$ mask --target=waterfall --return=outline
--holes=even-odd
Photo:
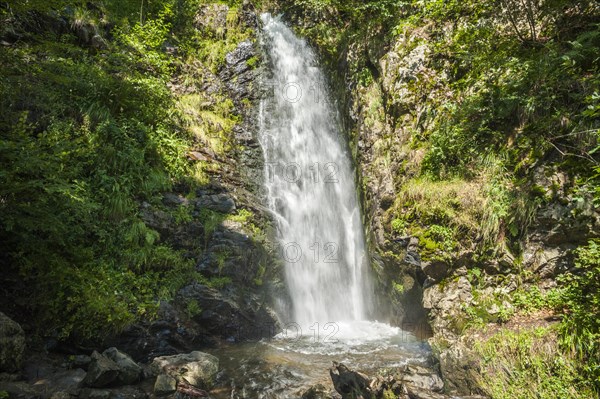
[[[285,263],[285,276],[292,303],[291,320],[305,326],[321,323],[365,320],[369,314],[372,300],[369,265],[350,154],[345,143],[338,114],[329,94],[324,76],[310,47],[277,18],[263,13],[263,43],[272,65],[272,93],[261,101],[259,139],[265,156],[265,181],[269,206],[276,218],[279,238]]]

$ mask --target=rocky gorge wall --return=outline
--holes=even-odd
[[[146,21],[144,34],[160,34],[156,47],[137,49],[129,42],[123,49],[123,36],[116,35],[115,25],[105,22],[115,10],[91,6],[87,13],[77,21],[68,7],[64,13],[11,10],[15,14],[2,14],[6,24],[2,31],[3,53],[8,57],[31,47],[37,62],[61,62],[61,57],[48,50],[57,39],[66,43],[70,65],[88,64],[103,68],[102,61],[120,52],[138,61],[127,69],[118,62],[102,72],[110,79],[157,79],[159,86],[148,97],[122,89],[127,83],[117,83],[126,104],[152,104],[152,95],[161,96],[168,111],[167,127],[147,126],[148,131],[168,132],[170,138],[155,146],[139,137],[137,142],[153,159],[143,161],[150,165],[164,162],[173,174],[155,188],[152,174],[144,176],[142,187],[151,187],[152,193],[142,192],[125,198],[126,210],[111,216],[96,215],[95,223],[108,222],[106,233],[122,243],[142,243],[151,255],[138,248],[132,250],[144,266],[134,268],[134,283],[116,288],[120,282],[115,276],[110,296],[124,295],[119,290],[133,290],[132,302],[124,305],[125,314],[109,314],[115,325],[99,320],[100,328],[93,324],[104,315],[90,307],[115,299],[90,292],[91,303],[79,303],[76,309],[91,310],[90,316],[73,323],[67,321],[63,302],[59,303],[51,327],[41,333],[41,340],[52,349],[69,352],[87,350],[91,347],[117,345],[139,361],[176,353],[224,339],[240,341],[271,336],[279,329],[273,299],[286,297],[279,255],[275,249],[272,217],[263,205],[263,156],[256,136],[258,103],[263,93],[258,80],[265,73],[258,38],[259,27],[253,4],[231,5],[207,2],[189,10],[176,9],[176,16],[167,1],[157,19]],[[36,334],[39,325],[27,306],[43,308],[44,302],[14,300],[27,290],[13,282],[21,259],[7,257],[1,309],[22,324],[28,333]],[[102,178],[79,176],[93,185],[100,180],[121,179],[120,187],[132,184],[125,175],[136,168],[120,160],[119,169]],[[63,84],[55,92],[75,92],[72,72],[57,70],[55,79]],[[7,79],[20,79],[20,58],[15,56]],[[130,147],[121,143],[101,143],[100,148],[114,148],[113,155]],[[112,165],[108,156],[97,150],[99,161],[96,171]],[[81,120],[94,120],[83,104],[81,114],[71,123],[76,127]],[[45,110],[28,113],[32,124],[42,123]],[[74,288],[55,285],[58,294],[51,297],[69,296]],[[127,119],[123,105],[107,124]],[[66,262],[66,273],[84,266]],[[126,328],[116,327],[118,316],[127,319]],[[118,230],[121,225],[131,230],[123,239]],[[135,291],[149,279],[152,288]],[[104,108],[104,98],[98,94],[94,100]],[[172,274],[164,271],[181,266],[181,272]],[[185,41],[176,38],[175,30],[186,35]],[[141,78],[133,78],[136,68],[142,68]],[[157,61],[159,67],[143,64],[150,59]],[[85,336],[85,323],[95,326]],[[101,278],[94,273],[88,282],[94,287],[94,278]],[[127,32],[140,32],[126,24]],[[34,99],[25,108],[38,106]],[[44,87],[32,87],[37,92],[44,92]],[[36,295],[52,294],[37,289]],[[139,304],[147,295],[150,303]],[[52,318],[46,308],[43,317]],[[73,216],[78,225],[85,223]],[[91,82],[98,88],[103,82]],[[6,106],[16,113],[23,111]],[[37,287],[30,282],[28,290]]]
[[[483,348],[488,341],[499,347],[539,327],[541,336],[553,337],[557,319],[542,303],[547,293],[553,294],[559,275],[573,268],[576,249],[598,236],[600,216],[590,185],[581,187],[579,171],[568,166],[554,148],[548,148],[527,164],[524,171],[509,172],[495,160],[505,156],[501,150],[487,157],[481,169],[459,174],[430,173],[432,160],[440,131],[449,117],[443,113],[447,107],[466,107],[466,95],[454,83],[472,64],[461,71],[446,49],[469,22],[467,16],[464,23],[426,20],[413,24],[397,19],[395,28],[386,21],[394,18],[382,10],[352,21],[352,12],[343,6],[325,5],[304,8],[288,5],[283,7],[287,19],[320,50],[323,62],[328,66],[332,88],[343,112],[360,184],[373,265],[394,323],[412,328],[426,322],[445,383],[445,392],[452,394],[485,394],[503,397],[502,388],[493,387],[498,370],[490,371],[490,364],[501,358],[509,368],[520,369],[518,361]],[[468,162],[474,148],[466,148],[456,161],[448,158],[435,167],[451,169],[453,162]],[[471,81],[467,93],[477,91],[476,87],[485,83]],[[553,342],[548,348],[557,357],[555,338],[542,338]],[[410,12],[395,11],[410,21]],[[496,29],[502,31],[502,21],[496,20]],[[508,139],[508,149],[515,140],[513,136]],[[480,56],[475,48],[472,57]]]

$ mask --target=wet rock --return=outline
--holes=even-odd
[[[257,298],[247,293],[244,300],[235,296],[231,297],[214,289],[198,283],[195,283],[180,290],[174,301],[178,306],[184,306],[191,301],[195,301],[202,310],[199,314],[193,316],[193,320],[208,334],[235,341],[241,341],[251,339],[258,339],[275,335],[277,328],[277,316]]]
[[[450,397],[443,394],[438,393],[430,391],[418,389],[419,388],[407,388],[407,398],[412,399],[450,399]]]
[[[477,395],[483,393],[481,389],[477,383],[480,370],[480,365],[479,360],[471,350],[463,343],[457,341],[451,343],[450,347],[441,350],[439,354],[439,359],[441,374],[446,386],[446,392],[457,395]]]
[[[110,390],[104,389],[91,389],[87,388],[89,389],[83,389],[80,394],[78,398],[85,399],[112,399],[112,394]]]
[[[154,386],[154,393],[159,396],[164,396],[169,395],[177,391],[177,380],[173,377],[166,374],[159,374],[156,379]]]
[[[159,357],[154,359],[151,365],[152,372],[157,375],[162,374],[166,374],[176,379],[178,383],[184,382],[198,388],[210,388],[218,371],[219,363],[217,358],[209,354],[197,351],[191,352],[192,353],[169,356]]]
[[[105,343],[105,346],[114,346],[120,348],[131,356],[134,361],[145,363],[150,362],[153,358],[161,356],[172,355],[183,352],[190,351],[194,336],[193,332],[182,326],[179,321],[179,315],[172,305],[164,302],[160,302],[157,318],[155,321],[132,325],[118,336]]]
[[[8,394],[8,398],[13,399],[40,399],[44,397],[40,391],[34,386],[22,381],[17,381],[15,382],[4,382],[0,384],[0,392],[4,391]]]
[[[434,282],[438,282],[445,278],[450,274],[451,268],[446,262],[434,260],[435,261],[422,262],[421,267],[426,276],[430,277]]]
[[[226,55],[225,61],[226,61],[228,65],[237,65],[244,62],[251,58],[255,54],[253,44],[251,41],[247,40],[240,43],[236,48],[236,49]]]
[[[206,208],[217,212],[224,213],[229,213],[235,210],[236,208],[235,202],[232,197],[226,194],[214,194],[216,195],[201,196],[195,203],[196,208],[200,210],[201,209]]]
[[[466,276],[461,276],[444,284],[439,284],[428,287],[424,290],[423,297],[423,307],[429,312],[430,324],[434,333],[446,338],[453,339],[457,333],[455,324],[462,316],[462,306],[469,304],[473,299],[472,288],[470,283]]]
[[[76,355],[72,357],[71,366],[74,368],[80,368],[84,370],[88,370],[87,369],[92,360],[90,356],[84,355]]]
[[[0,313],[0,371],[11,372],[16,372],[21,368],[23,357],[23,353],[25,349],[25,336],[23,330],[20,325],[1,312]]]
[[[59,392],[55,392],[50,398],[51,399],[70,399],[73,397],[68,392],[60,391]]]
[[[334,366],[330,368],[330,374],[335,390],[342,395],[342,399],[354,399],[361,396],[365,398],[370,398],[373,392],[371,391],[369,378],[365,375],[359,372],[351,370],[349,368],[342,364],[334,362]]]
[[[183,382],[177,385],[177,393],[187,398],[209,398],[208,392]]]
[[[119,366],[113,361],[107,357],[95,351],[94,351],[91,357],[92,359],[86,376],[82,383],[86,386],[96,388],[100,388],[105,387],[115,382],[119,375]]]
[[[410,388],[421,390],[438,392],[442,392],[444,387],[443,381],[437,374],[426,368],[414,365],[407,365],[397,379]]]
[[[226,33],[227,23],[227,15],[229,11],[229,6],[222,4],[206,4],[199,8],[195,18],[195,27],[203,32],[210,33],[223,38]]]
[[[307,391],[303,393],[301,399],[331,399],[333,398],[329,391],[321,384],[316,384],[318,385],[311,386]]]
[[[51,393],[64,392],[68,394],[75,395],[78,393],[79,388],[86,376],[86,372],[81,369],[75,369],[73,370],[66,370],[57,372],[35,381],[35,385],[41,390]]]
[[[111,390],[112,395],[111,399],[147,399],[149,396],[141,387],[137,386],[126,386],[118,388],[112,389]]]
[[[115,383],[121,385],[127,385],[132,384],[140,380],[142,373],[142,368],[128,355],[119,351],[116,347],[111,347],[103,352],[103,355],[114,362],[118,367],[118,375]]]
[[[435,371],[416,365],[408,365],[395,374],[386,376],[378,376],[371,378],[361,373],[349,369],[341,364],[334,363],[330,371],[334,386],[337,392],[341,394],[343,399],[371,398],[384,399],[392,397],[402,399],[450,399],[440,392],[444,389],[443,381]]]
[[[162,201],[164,205],[171,207],[183,205],[186,205],[188,201],[185,197],[179,194],[171,193],[165,193],[164,192]]]
[[[226,64],[219,76],[223,81],[227,82],[227,86],[234,98],[240,99],[244,97],[249,98],[254,98],[250,90],[250,86],[257,76],[254,71],[247,61],[254,57],[258,56],[254,45],[251,41],[247,40],[242,42],[232,51],[227,54],[225,58]]]

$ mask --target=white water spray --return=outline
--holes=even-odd
[[[274,94],[262,101],[260,111],[260,140],[265,158],[265,177],[270,209],[276,214],[279,237],[286,262],[285,272],[292,303],[292,320],[304,326],[334,322],[344,323],[367,319],[373,297],[368,272],[369,266],[350,156],[345,146],[337,113],[332,105],[323,74],[317,64],[315,55],[305,41],[299,38],[277,18],[265,14],[261,17],[264,24],[264,42],[272,64]]]

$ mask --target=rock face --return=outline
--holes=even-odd
[[[87,374],[83,382],[84,385],[95,388],[100,388],[108,386],[112,384],[116,381],[119,374],[119,366],[113,361],[107,357],[95,351],[91,355],[92,360],[89,366]]]
[[[128,385],[139,381],[142,375],[142,368],[128,355],[119,351],[114,347],[112,347],[103,352],[103,355],[114,362],[118,368],[118,374],[115,382],[119,385]]]
[[[447,386],[446,388],[447,392],[459,395],[463,395],[484,394],[477,382],[480,370],[479,361],[468,347],[460,341],[455,341],[451,347],[440,351],[439,356],[440,368],[442,376]]]
[[[377,307],[393,314],[392,322],[401,325],[428,324],[440,357],[442,375],[450,392],[463,395],[477,393],[477,364],[467,342],[460,337],[474,308],[485,314],[486,322],[498,322],[511,310],[511,294],[518,289],[538,288],[542,291],[556,286],[556,277],[573,266],[573,249],[585,244],[600,232],[600,210],[593,200],[592,187],[577,183],[578,172],[567,166],[551,152],[547,152],[519,175],[510,176],[520,187],[512,193],[525,194],[511,204],[512,210],[499,221],[500,226],[494,238],[501,248],[489,248],[482,238],[481,217],[474,218],[474,233],[453,236],[445,249],[440,247],[441,238],[431,239],[433,225],[455,229],[459,220],[468,215],[469,201],[479,194],[487,201],[494,201],[485,182],[475,186],[469,177],[460,182],[458,190],[450,189],[448,214],[428,214],[427,196],[452,181],[440,176],[441,182],[432,182],[422,174],[426,156],[435,145],[428,138],[440,125],[438,109],[459,95],[453,85],[456,73],[449,64],[439,59],[429,39],[441,33],[450,38],[457,27],[431,24],[386,38],[380,32],[363,32],[350,24],[351,39],[324,45],[322,55],[330,69],[333,89],[340,103],[349,142],[356,163],[372,265],[378,277],[379,289],[388,295]],[[335,7],[326,8],[318,18],[314,14],[317,8],[283,6],[286,15],[307,34],[317,48],[323,44],[320,29],[313,29],[316,20],[324,20],[331,26],[348,27],[348,21],[336,13]],[[431,206],[441,202],[435,194]]]
[[[111,347],[101,354],[95,351],[91,354],[91,361],[88,367],[88,371],[82,383],[86,386],[94,388],[100,388],[133,384],[139,381],[142,376],[142,368],[128,355],[113,347]]]
[[[209,354],[197,351],[189,353],[171,356],[158,357],[154,359],[151,365],[151,369],[154,374],[159,375],[164,374],[175,379],[179,383],[189,384],[194,387],[204,389],[211,387],[215,377],[219,369],[219,362],[217,358]],[[161,381],[166,381],[163,376]]]
[[[23,357],[23,353],[25,349],[25,336],[23,330],[20,325],[1,312],[0,313],[0,371],[9,372],[17,372],[21,368]]]
[[[135,361],[149,361],[155,357],[191,351],[201,345],[212,344],[218,339],[241,340],[258,339],[275,334],[277,322],[274,310],[274,298],[286,298],[282,264],[277,253],[272,216],[264,204],[262,185],[264,160],[257,137],[258,103],[262,94],[258,79],[265,74],[260,48],[253,37],[240,43],[226,55],[224,64],[215,70],[210,70],[201,64],[189,65],[198,81],[192,84],[182,79],[169,83],[174,93],[200,97],[207,108],[224,101],[234,104],[227,117],[236,120],[230,132],[219,132],[226,137],[231,150],[217,154],[202,143],[188,152],[189,162],[215,166],[207,172],[209,182],[190,192],[186,185],[173,187],[173,191],[163,194],[162,204],[141,203],[140,213],[145,224],[159,233],[160,238],[195,261],[197,270],[206,278],[202,283],[190,282],[177,293],[170,304],[161,303],[158,320],[134,325],[118,337],[103,344],[120,348],[131,355]],[[258,31],[257,19],[250,5],[246,3],[236,11],[223,4],[200,5],[195,21],[195,28],[214,37],[225,37],[227,30],[235,28],[247,32]],[[237,13],[236,23],[227,20],[231,13]],[[173,215],[185,214],[181,221]],[[198,124],[204,123],[199,117]]]
[[[359,397],[370,397],[373,392],[370,387],[370,381],[368,377],[361,373],[351,370],[343,364],[334,363],[333,367],[330,370],[330,374],[335,390],[342,395],[342,399],[355,399]]]
[[[332,399],[332,396],[326,388],[326,387],[321,384],[318,384],[311,387],[305,392],[303,394],[301,398],[302,399]]]
[[[246,339],[259,339],[263,337],[275,335],[278,328],[275,315],[269,308],[264,306],[258,298],[250,296],[246,299],[246,306],[241,307],[236,300],[236,294],[224,292],[196,283],[182,289],[175,300],[179,303],[188,303],[193,300],[202,310],[191,318],[201,326],[205,332],[211,335],[219,336],[230,341],[240,341]]]
[[[425,289],[423,299],[423,307],[428,311],[433,331],[440,337],[448,339],[454,338],[458,332],[455,324],[457,320],[461,319],[462,307],[470,304],[473,299],[472,287],[468,279],[463,275],[452,281],[448,282],[444,285],[433,285]]]
[[[449,399],[449,397],[441,393],[445,387],[442,380],[436,373],[423,367],[412,365],[407,366],[386,377],[378,376],[371,378],[359,372],[350,369],[344,365],[333,362],[334,366],[329,370],[335,390],[345,399],[373,398],[382,399],[394,398],[407,399]]]
[[[166,374],[159,374],[156,379],[154,386],[154,393],[158,396],[164,396],[169,395],[177,391],[177,380],[174,378]]]
[[[409,365],[404,368],[397,379],[404,384],[416,389],[426,390],[436,392],[442,392],[444,388],[444,384],[440,376],[423,367],[413,365]]]

